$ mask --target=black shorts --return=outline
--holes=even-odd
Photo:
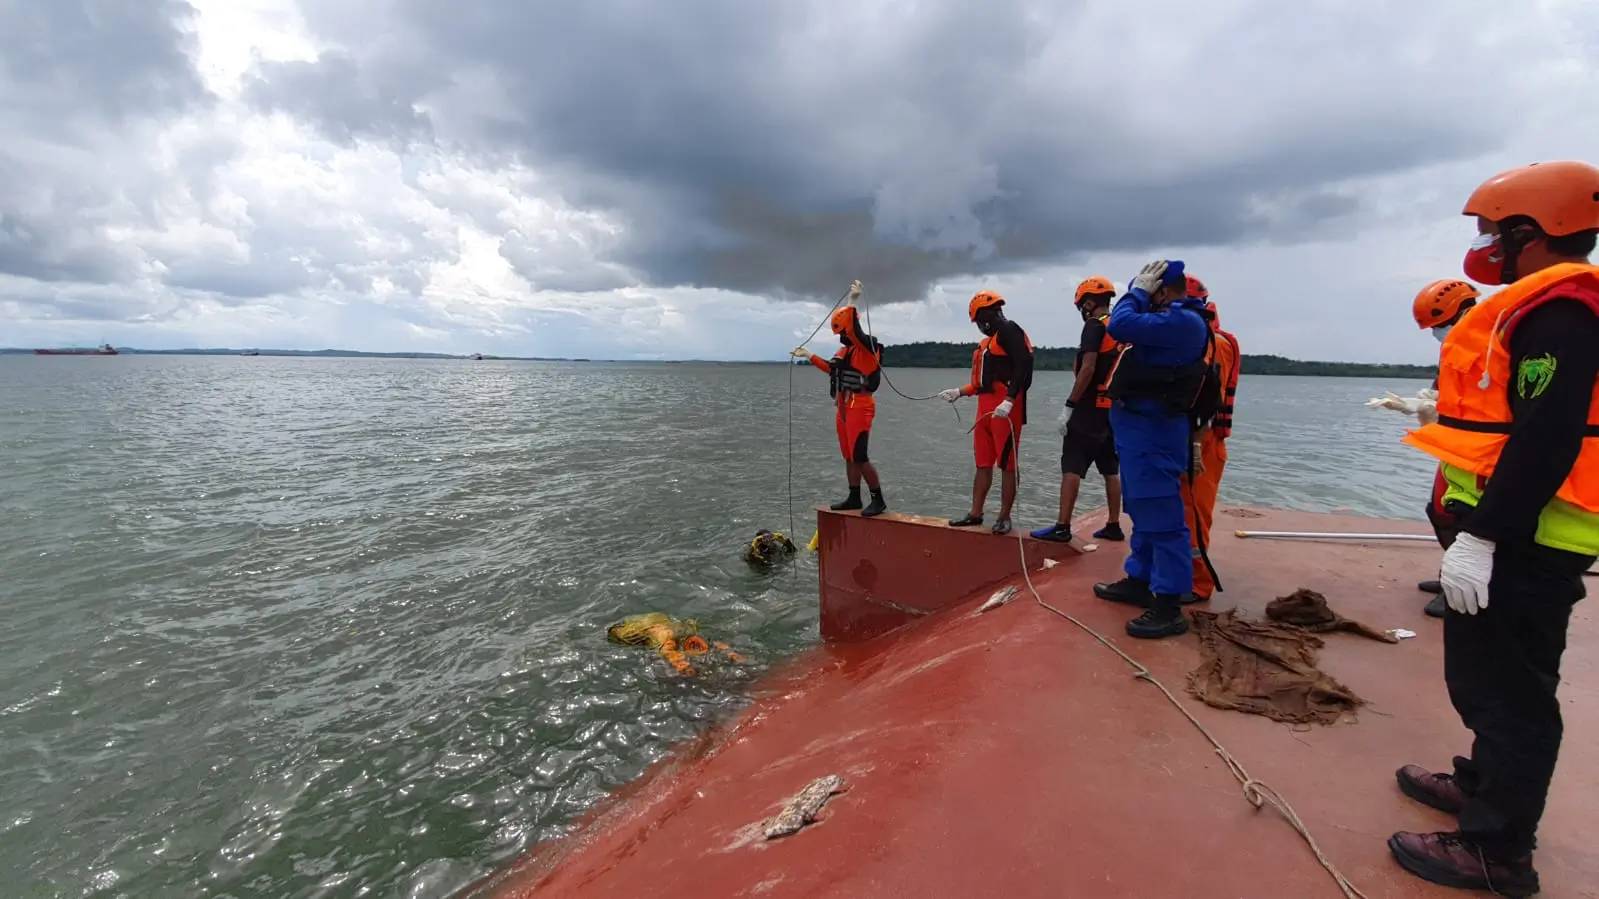
[[[1103,477],[1119,476],[1119,464],[1107,410],[1090,407],[1077,407],[1072,410],[1063,442],[1061,461],[1062,474],[1085,476],[1091,463]]]

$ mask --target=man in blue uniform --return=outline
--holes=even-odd
[[[1126,577],[1115,583],[1094,585],[1096,597],[1143,607],[1145,611],[1125,626],[1128,635],[1139,638],[1159,638],[1185,634],[1189,626],[1180,609],[1180,598],[1191,593],[1193,575],[1189,533],[1181,491],[1181,479],[1187,475],[1194,416],[1202,415],[1206,391],[1221,390],[1210,362],[1210,330],[1202,314],[1204,300],[1188,298],[1183,262],[1158,260],[1145,266],[1112,311],[1106,327],[1112,338],[1126,345],[1107,389],[1112,401],[1110,417],[1121,468],[1124,507],[1132,521],[1130,552],[1124,566]]]

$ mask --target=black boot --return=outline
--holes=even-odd
[[[1104,600],[1129,604],[1147,608],[1154,601],[1147,582],[1130,577],[1126,577],[1116,582],[1107,584],[1101,583],[1094,584],[1093,589],[1095,596]]]
[[[1442,595],[1442,584],[1437,580],[1418,581],[1417,589],[1422,592],[1438,595]]]
[[[1424,613],[1430,617],[1439,618],[1444,618],[1448,607],[1446,599],[1443,595],[1439,595],[1432,598],[1424,607]]]
[[[1179,599],[1176,594],[1159,594],[1154,596],[1152,605],[1139,617],[1127,623],[1125,628],[1128,635],[1139,639],[1155,639],[1178,636],[1188,632],[1190,626],[1180,610]]]
[[[829,508],[834,511],[841,511],[862,509],[861,489],[858,486],[850,488],[848,496],[844,501],[832,504]]]
[[[1092,536],[1096,539],[1117,542],[1126,540],[1125,535],[1118,521],[1108,523],[1100,529],[1094,532]]]
[[[861,511],[861,517],[873,517],[881,514],[887,510],[886,503],[882,491],[878,489],[871,491],[871,502]]]

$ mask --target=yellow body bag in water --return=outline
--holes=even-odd
[[[632,615],[606,628],[609,641],[625,645],[652,647],[679,673],[692,677],[698,673],[688,659],[692,656],[704,656],[714,647],[733,663],[744,663],[744,658],[722,642],[707,643],[698,633],[698,623],[693,619],[674,619],[660,612]]]

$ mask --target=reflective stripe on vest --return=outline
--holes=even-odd
[[[1584,302],[1599,316],[1599,265],[1563,263],[1522,278],[1482,301],[1466,313],[1449,334],[1441,349],[1437,399],[1438,422],[1410,431],[1402,441],[1440,460],[1447,484],[1445,502],[1452,499],[1475,506],[1498,461],[1513,420],[1508,392],[1516,386],[1517,373],[1512,371],[1509,347],[1512,332],[1528,311],[1549,300],[1568,299]],[[1599,403],[1599,384],[1595,384],[1590,398],[1587,435],[1577,459],[1552,501],[1541,511],[1535,541],[1553,548],[1588,554],[1599,554],[1599,438]]]
[[[1236,390],[1241,370],[1241,352],[1236,337],[1230,333],[1218,329],[1216,333],[1230,349],[1232,357],[1224,362],[1223,379],[1223,396],[1221,405],[1212,423],[1212,432],[1224,439],[1230,436],[1232,429]]]

